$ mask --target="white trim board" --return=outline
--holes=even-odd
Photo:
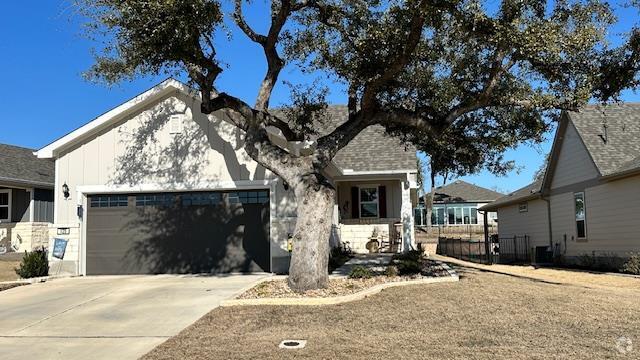
[[[183,191],[231,190],[234,189],[268,188],[279,180],[277,179],[271,179],[269,180],[251,180],[229,181],[203,182],[192,184],[168,184],[154,183],[134,185],[82,185],[77,187],[78,194],[91,195],[89,194],[113,193],[160,192]]]
[[[6,219],[0,219],[0,222],[7,222],[11,223],[12,221],[12,189],[0,189],[0,193],[6,193],[8,202],[7,205],[2,205],[3,209],[6,206],[8,210],[7,214],[8,218]]]

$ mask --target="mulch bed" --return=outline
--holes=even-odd
[[[241,299],[278,298],[320,298],[341,296],[353,294],[380,284],[424,279],[429,278],[447,276],[451,276],[439,263],[425,259],[423,266],[423,270],[421,274],[398,276],[386,276],[384,273],[386,267],[373,268],[369,269],[374,273],[371,278],[354,279],[348,278],[340,278],[330,277],[327,287],[323,289],[311,290],[300,293],[295,292],[289,288],[286,279],[269,280],[261,283],[248,290],[236,298]]]

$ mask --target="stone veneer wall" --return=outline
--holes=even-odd
[[[388,239],[393,227],[393,224],[400,222],[400,218],[385,218],[381,219],[343,219],[341,223],[337,225],[336,231],[337,235],[342,243],[348,242],[353,252],[358,253],[366,253],[370,252],[366,248],[366,243],[370,240],[375,228],[378,228],[378,234],[382,235]]]
[[[0,244],[9,248],[12,242],[19,244],[18,252],[31,251],[37,248],[43,247],[47,248],[49,241],[49,223],[39,222],[23,222],[19,223],[14,223],[0,224]]]

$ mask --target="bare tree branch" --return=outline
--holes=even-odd
[[[264,44],[266,41],[266,36],[256,33],[247,23],[244,18],[242,7],[243,0],[235,0],[235,6],[233,16],[235,22],[245,34],[253,41],[260,44]]]
[[[262,46],[268,66],[265,76],[261,83],[255,105],[256,110],[267,111],[272,92],[280,72],[284,66],[284,62],[279,55],[276,47],[281,32],[287,20],[292,12],[292,5],[290,0],[282,0],[277,10],[273,12],[271,20],[271,25],[266,36],[258,34],[247,24],[242,13],[242,0],[236,0],[235,5],[234,18],[237,24],[250,39]]]

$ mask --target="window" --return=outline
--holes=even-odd
[[[360,218],[374,218],[378,217],[378,187],[361,187],[359,193],[360,191]]]
[[[468,203],[470,204],[435,204],[432,213],[432,225],[477,225],[478,223],[477,204]]]
[[[241,191],[239,192],[228,192],[229,203],[254,204],[264,204],[269,202],[269,191]]]
[[[526,202],[522,203],[520,203],[519,206],[519,212],[523,213],[524,212],[528,212],[528,203]]]
[[[2,189],[0,192],[0,221],[5,222],[11,222],[10,216],[11,210],[10,212],[11,204],[11,189]]]
[[[183,115],[179,114],[174,114],[176,115],[171,115],[169,119],[169,130],[170,134],[177,134],[182,133],[183,127]]]
[[[171,206],[175,204],[176,198],[175,194],[144,194],[136,196],[136,206]]]
[[[92,196],[90,199],[90,206],[93,208],[98,207],[102,208],[111,207],[124,207],[128,206],[128,195],[103,195],[101,196]]]
[[[198,192],[194,193],[182,194],[181,196],[182,206],[202,206],[217,205],[221,203],[222,199],[222,193],[218,192]]]
[[[470,210],[470,224],[478,224],[477,209],[476,207],[471,207]]]
[[[459,225],[462,224],[462,215],[463,209],[461,208],[455,208],[455,224]]]
[[[584,192],[574,193],[575,217],[576,221],[577,238],[582,239],[586,238],[586,227],[585,204],[585,197]]]
[[[444,207],[434,207],[432,210],[432,224],[433,226],[438,225],[444,225],[446,222],[445,215],[445,211]]]

